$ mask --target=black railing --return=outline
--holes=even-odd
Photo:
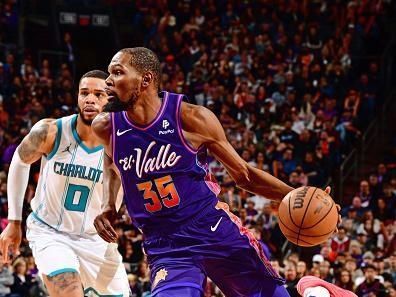
[[[382,145],[385,140],[385,132],[391,114],[396,105],[396,92],[392,92],[388,97],[376,117],[371,123],[362,136],[360,141],[357,145],[345,159],[340,167],[339,174],[335,185],[336,187],[336,192],[337,200],[342,203],[344,191],[344,183],[352,176],[356,179],[359,171],[360,171],[367,160],[367,152],[372,145]]]
[[[372,145],[383,145],[385,138],[385,131],[387,126],[391,120],[392,112],[396,105],[396,90],[393,83],[396,73],[394,68],[396,67],[394,53],[396,49],[396,23],[393,19],[389,21],[387,26],[390,37],[390,39],[379,60],[381,65],[381,75],[380,75],[382,94],[386,95],[386,98],[382,105],[373,121],[369,125],[362,136],[360,142],[356,145],[354,150],[348,155],[340,166],[339,174],[335,179],[335,190],[337,199],[336,200],[342,203],[344,199],[344,184],[351,175],[356,179],[358,174],[362,169],[367,159],[367,152]],[[365,60],[367,58],[362,56],[363,57],[354,57],[355,60]],[[373,57],[368,56],[367,59],[371,59]]]

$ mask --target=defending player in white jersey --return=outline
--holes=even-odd
[[[18,250],[22,236],[21,225],[23,201],[29,178],[30,164],[41,158],[41,169],[35,196],[31,203],[32,211],[27,220],[27,237],[40,273],[43,278],[51,297],[116,296],[129,296],[129,286],[121,255],[117,252],[117,245],[107,243],[98,236],[92,222],[101,213],[103,184],[103,149],[92,135],[91,122],[109,100],[105,91],[107,74],[97,69],[84,74],[79,83],[78,104],[79,114],[57,119],[44,119],[35,124],[28,135],[24,139],[15,152],[9,169],[8,186],[9,224],[0,236],[0,250],[3,261],[8,262],[9,247],[14,254]]]

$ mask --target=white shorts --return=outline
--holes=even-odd
[[[129,285],[126,273],[125,268],[122,262],[122,258],[117,249],[117,245],[113,243],[107,243],[97,235],[89,235],[85,234],[81,236],[73,235],[57,231],[40,220],[32,214],[27,218],[27,229],[26,236],[33,253],[38,269],[40,273],[50,277],[65,272],[78,272],[81,278],[84,290],[86,296],[105,296],[124,297],[129,296]]]

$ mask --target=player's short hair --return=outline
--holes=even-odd
[[[161,75],[161,71],[160,62],[157,55],[149,49],[144,47],[135,47],[133,48],[125,48],[120,50],[120,52],[129,54],[131,56],[129,61],[130,65],[134,67],[140,74],[147,72],[152,72],[154,79],[154,83],[157,89],[159,88],[160,84]]]
[[[79,84],[79,86],[83,78],[97,78],[105,80],[107,79],[108,75],[106,72],[99,70],[93,70],[86,72],[80,79]]]

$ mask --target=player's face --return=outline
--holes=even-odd
[[[86,125],[90,125],[98,113],[102,112],[104,106],[108,101],[108,97],[105,91],[106,84],[104,80],[102,79],[90,77],[87,77],[82,79],[79,86],[78,101],[78,107],[80,116],[82,120]]]
[[[142,80],[142,75],[136,71],[134,67],[130,65],[130,55],[127,53],[118,52],[112,59],[108,69],[110,74],[106,81],[107,86],[106,91],[109,96],[109,102],[104,109],[107,111],[115,111],[126,110],[132,107],[140,95],[140,92]]]

